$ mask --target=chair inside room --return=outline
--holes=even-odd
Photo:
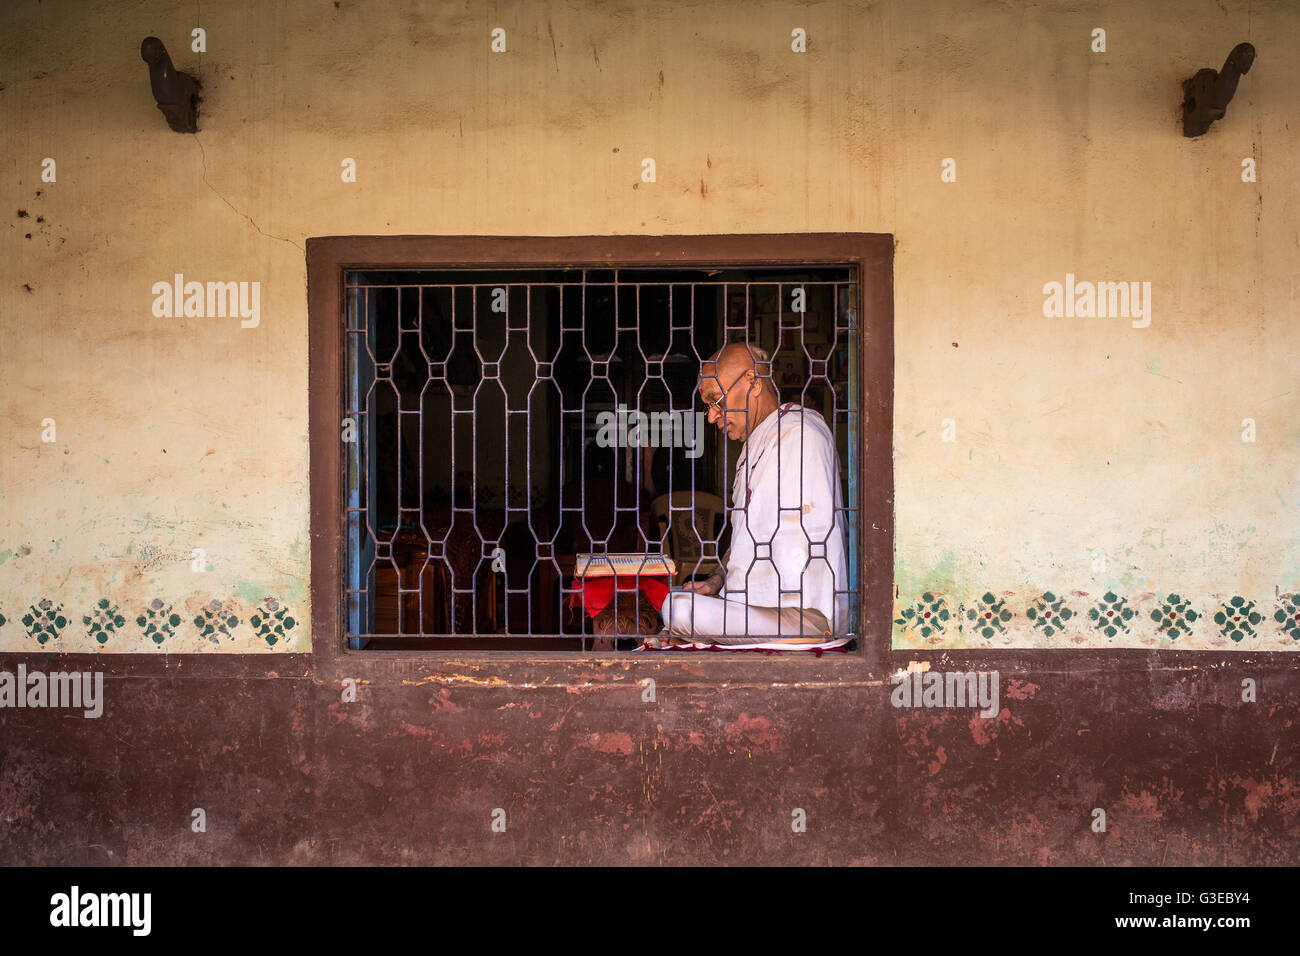
[[[725,504],[719,496],[703,492],[680,491],[659,496],[652,502],[651,511],[655,527],[661,538],[666,534],[670,554],[676,563],[677,571],[673,584],[679,586],[690,579],[707,577],[721,568],[719,553],[719,525],[725,513]],[[713,556],[704,557],[704,544],[710,544]]]

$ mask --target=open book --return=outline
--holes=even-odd
[[[668,555],[647,553],[620,553],[598,554],[581,553],[575,556],[574,577],[593,577],[623,575],[674,575],[677,569],[674,561]]]

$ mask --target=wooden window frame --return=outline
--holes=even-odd
[[[707,658],[709,670],[727,678],[749,672],[769,678],[788,663],[810,678],[816,673],[840,680],[863,676],[887,654],[891,638],[893,575],[893,471],[892,448],[893,350],[892,236],[840,233],[688,236],[477,237],[471,236],[324,237],[307,239],[312,633],[313,655],[325,678],[423,674],[432,676],[452,665],[500,670],[516,679],[531,671],[552,675],[556,667],[618,664],[647,671],[699,666]],[[508,650],[355,650],[347,647],[343,573],[346,539],[340,478],[344,464],[340,427],[344,416],[345,274],[353,270],[503,268],[759,267],[845,265],[857,268],[861,395],[857,462],[860,514],[858,577],[861,594],[858,651],[847,653],[790,653],[776,658],[754,653],[666,652],[620,653]]]

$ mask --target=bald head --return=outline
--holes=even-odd
[[[723,347],[711,359],[703,361],[701,371],[701,386],[714,379],[721,380],[712,382],[721,393],[731,383],[752,370],[759,386],[776,398],[776,390],[772,383],[770,359],[765,350],[748,343],[733,343]]]
[[[721,407],[710,407],[709,420],[729,437],[743,440],[761,420],[779,405],[779,396],[772,382],[770,356],[759,347],[743,342],[726,345],[702,364],[698,389],[706,404],[720,403]]]

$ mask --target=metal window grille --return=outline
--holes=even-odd
[[[702,365],[725,344],[748,341],[772,359],[758,368],[785,402],[820,411],[831,432],[840,467],[835,523],[841,530],[847,573],[835,576],[835,636],[855,635],[858,627],[859,490],[849,463],[857,461],[860,399],[857,269],[847,266],[701,269],[364,270],[346,272],[345,440],[346,616],[350,647],[592,648],[598,636],[629,650],[646,631],[634,590],[615,590],[613,622],[598,635],[573,568],[576,554],[664,553],[678,562],[677,585],[715,569],[727,551],[739,501],[733,500],[741,441],[722,441],[696,386],[713,377],[722,392],[730,383],[702,373]],[[825,561],[827,541],[804,536],[809,564]],[[779,581],[782,603],[800,593],[801,581]],[[801,468],[802,461],[779,461],[784,444],[777,444],[778,469]],[[796,520],[782,492],[778,519]],[[728,598],[746,602],[745,587],[734,591],[728,578]],[[631,431],[639,411],[654,427]],[[701,527],[711,507],[719,512],[712,527]],[[758,541],[754,561],[772,560]]]

